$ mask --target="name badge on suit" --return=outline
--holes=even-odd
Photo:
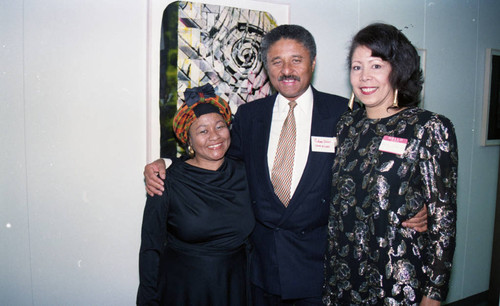
[[[312,151],[314,152],[335,153],[335,148],[337,145],[337,138],[335,137],[329,137],[311,136]]]

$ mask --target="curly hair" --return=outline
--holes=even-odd
[[[354,37],[351,44],[348,59],[348,67],[351,67],[353,53],[357,47],[362,46],[369,48],[372,52],[372,56],[379,57],[383,60],[390,63],[392,69],[389,77],[389,81],[393,89],[398,89],[398,99],[399,107],[405,107],[416,106],[420,101],[420,94],[422,90],[423,80],[423,75],[420,66],[420,58],[416,49],[402,32],[392,25],[380,23],[375,23],[367,26],[358,32]]]
[[[277,27],[268,32],[263,38],[261,42],[260,53],[261,58],[267,70],[267,54],[272,45],[281,39],[291,39],[303,44],[305,48],[309,51],[311,62],[313,62],[316,56],[316,46],[314,38],[310,32],[301,26],[297,25],[291,25],[285,24]]]

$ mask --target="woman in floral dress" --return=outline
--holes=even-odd
[[[395,27],[385,24],[372,24],[361,30],[353,39],[348,59],[353,94],[364,106],[348,113],[341,118],[337,126],[338,148],[333,168],[332,197],[329,221],[329,238],[325,264],[326,276],[324,302],[328,305],[438,305],[446,298],[455,246],[456,218],[456,196],[458,155],[456,138],[453,125],[446,117],[418,108],[423,81],[417,51],[407,38]],[[428,232],[420,233],[413,229],[403,227],[401,223],[415,215],[425,204],[428,208]]]

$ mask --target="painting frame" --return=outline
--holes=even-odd
[[[486,48],[485,67],[484,89],[483,94],[483,107],[482,130],[481,146],[491,146],[500,145],[500,49]]]
[[[424,103],[425,94],[425,90],[426,64],[427,50],[422,48],[417,48],[417,52],[419,56],[420,60],[420,67],[422,71],[422,77],[424,81],[424,83],[422,87],[420,100],[419,107],[421,108],[425,108]]]

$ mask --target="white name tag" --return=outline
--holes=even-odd
[[[316,152],[335,153],[335,148],[337,144],[337,138],[335,137],[327,137],[311,136],[312,150],[314,152]]]
[[[384,136],[379,148],[380,151],[391,153],[398,155],[402,155],[404,153],[408,140],[404,138],[401,138],[389,136]]]

